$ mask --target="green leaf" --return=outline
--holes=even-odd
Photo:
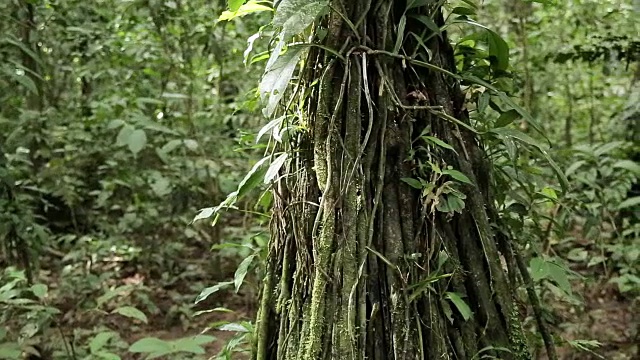
[[[274,27],[278,28],[282,26],[281,41],[288,41],[293,36],[302,33],[328,5],[327,1],[293,0],[282,0],[278,6],[272,22]]]
[[[458,293],[451,292],[447,292],[444,297],[452,302],[463,317],[465,321],[469,320],[472,317],[473,313],[470,308]]]
[[[639,206],[640,204],[640,196],[635,196],[637,197],[632,197],[625,200],[620,203],[617,208],[620,210],[632,207]]]
[[[218,327],[218,330],[226,331],[243,332],[248,332],[247,328],[241,324],[235,323],[228,323]]]
[[[133,132],[135,129],[133,126],[126,124],[120,129],[116,139],[116,144],[119,146],[126,145],[130,136]]]
[[[234,282],[236,294],[238,292],[245,278],[248,271],[249,267],[251,264],[256,255],[250,255],[241,262],[236,271],[234,275]]]
[[[547,277],[549,275],[548,268],[546,264],[545,260],[539,257],[535,257],[530,260],[529,269],[530,267],[530,274],[534,283],[542,279]]]
[[[405,15],[403,15],[400,19],[398,26],[397,36],[393,52],[394,54],[398,54],[400,49],[401,48],[404,41],[404,33],[406,25],[407,20]]]
[[[264,181],[265,185],[269,183],[276,178],[281,168],[284,164],[289,154],[285,152],[278,156],[271,164],[265,174]]]
[[[279,128],[286,117],[285,115],[282,116],[272,120],[263,127],[260,130],[257,135],[256,139],[256,143],[258,143],[262,136],[268,132],[270,131],[274,131],[274,132]]]
[[[445,142],[435,137],[431,136],[422,136],[422,137],[424,140],[432,143],[443,148],[451,150],[457,153],[453,147]]]
[[[503,127],[501,128],[495,128],[488,131],[503,137],[516,139],[524,143],[532,146],[537,149],[549,164],[553,170],[557,177],[560,182],[563,192],[566,192],[569,186],[568,181],[564,173],[550,156],[542,145],[534,139],[528,135],[520,131],[510,128]]]
[[[635,174],[635,175],[640,176],[640,165],[636,162],[629,160],[621,160],[613,164],[614,169],[615,168],[619,168],[627,170]]]
[[[540,192],[542,195],[552,200],[557,200],[558,198],[558,197],[554,189],[549,187],[544,187]]]
[[[4,73],[26,88],[29,92],[33,94],[38,95],[38,89],[36,84],[31,77],[27,74],[17,74],[15,70],[8,69],[4,69]]]
[[[194,354],[205,354],[205,349],[199,344],[195,342],[189,338],[183,338],[172,341],[171,344],[173,348],[172,352],[186,352]]]
[[[90,352],[93,354],[97,353],[100,350],[107,344],[109,340],[113,338],[117,334],[112,331],[105,331],[97,334],[93,337],[89,343]]]
[[[583,165],[587,163],[585,160],[579,160],[570,165],[565,172],[565,176],[567,176],[567,177],[571,175],[578,169]]]
[[[267,117],[271,117],[281,99],[298,64],[300,56],[302,52],[302,48],[297,48],[293,49],[289,48],[286,53],[278,57],[272,64],[268,64],[264,75],[259,85],[259,91],[262,101],[267,103],[262,113]]]
[[[143,149],[147,142],[147,137],[145,131],[141,129],[137,129],[132,132],[127,139],[127,144],[130,151],[135,155],[136,155]]]
[[[500,35],[495,32],[491,30],[487,30],[488,35],[489,55],[496,58],[495,68],[499,70],[506,70],[509,65],[509,49],[508,45],[504,39]]]
[[[172,352],[171,343],[154,337],[149,337],[138,340],[129,347],[128,351],[135,353],[160,353],[167,354]]]
[[[519,112],[523,117],[537,132],[543,136],[545,136],[545,133],[542,128],[538,121],[533,118],[530,113],[523,108],[519,105],[505,93],[499,90],[494,86],[487,82],[473,75],[468,75],[464,74],[466,75],[461,76],[462,79],[485,87],[490,90],[500,98],[505,104]]]
[[[39,299],[41,300],[46,296],[48,289],[47,285],[43,284],[35,284],[31,286],[31,290],[34,295]]]
[[[238,11],[241,6],[243,5],[244,1],[245,0],[227,0],[228,7],[230,11],[234,12]]]
[[[121,360],[121,357],[115,354],[105,351],[100,351],[91,354],[101,359],[106,360]]]
[[[198,214],[196,215],[192,221],[193,222],[200,220],[206,219],[210,217],[216,212],[216,208],[214,207],[208,207],[210,208],[205,208],[200,210]]]
[[[471,181],[466,175],[459,171],[451,169],[445,169],[441,171],[443,172],[441,173],[446,174],[459,181],[465,183],[472,185],[474,184]]]
[[[448,194],[447,197],[447,207],[449,212],[457,212],[461,213],[465,206],[464,200],[452,194]]]
[[[196,297],[195,304],[197,304],[202,301],[206,299],[211,295],[234,284],[234,282],[229,281],[227,282],[221,282],[213,286],[206,288]]]
[[[419,180],[411,178],[401,178],[400,180],[406,183],[412,187],[416,189],[422,189],[423,187],[422,183]]]
[[[23,359],[21,346],[16,342],[8,342],[6,343],[0,343],[0,359],[15,360]]]
[[[242,5],[235,11],[223,11],[221,15],[219,16],[218,21],[227,21],[231,20],[235,18],[242,17],[253,13],[265,11],[272,11],[273,9],[269,7],[259,3],[255,0],[251,0],[246,3]]]
[[[454,23],[464,23],[482,28],[486,31],[486,40],[489,50],[489,55],[494,57],[497,61],[493,64],[497,70],[507,70],[509,63],[509,47],[505,40],[497,33],[491,29],[481,24],[462,16],[455,20]],[[473,15],[476,10],[464,7],[458,7],[452,11],[462,15]],[[459,8],[459,12],[455,11]]]
[[[260,160],[259,160],[245,176],[238,186],[237,194],[237,198],[240,199],[244,197],[248,193],[259,185],[263,180],[267,169],[263,166],[272,156],[267,156]]]
[[[521,116],[516,110],[512,109],[502,113],[497,120],[495,126],[496,128],[500,128],[510,124],[515,120]]]
[[[453,8],[452,13],[462,15],[474,15],[476,14],[476,10],[471,8],[460,6]]]
[[[511,137],[516,139],[526,144],[533,146],[538,149],[543,149],[541,144],[537,141],[528,135],[518,130],[511,128],[504,127],[495,128],[490,130],[490,132],[506,137]]]
[[[555,263],[551,262],[547,262],[548,270],[549,277],[556,283],[561,290],[570,295],[572,294],[572,289],[567,274],[567,270],[563,267]]]
[[[134,307],[130,306],[122,306],[124,307],[119,307],[113,310],[112,313],[116,313],[124,316],[127,317],[139,320],[145,323],[148,323],[148,320],[145,314],[141,311]]]

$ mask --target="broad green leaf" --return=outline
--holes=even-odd
[[[149,338],[144,338],[137,341],[130,346],[128,350],[129,352],[138,353],[168,353],[172,352],[171,343],[154,337],[147,337]]]
[[[254,0],[251,0],[246,3],[242,5],[235,11],[231,11],[227,10],[222,12],[217,21],[227,21],[231,20],[235,18],[242,17],[254,13],[265,11],[272,11],[273,9]]]
[[[227,0],[228,7],[230,11],[234,12],[236,11],[243,5],[244,1],[245,0]]]
[[[572,289],[567,274],[567,270],[561,266],[555,263],[551,262],[547,262],[548,271],[550,279],[554,281],[558,286],[562,290],[566,293],[570,295],[572,294]]]
[[[583,165],[587,163],[587,162],[583,160],[579,160],[570,165],[565,172],[565,176],[567,176],[567,177],[571,175],[578,169]]]
[[[129,137],[133,132],[135,129],[133,126],[126,124],[120,130],[117,136],[116,140],[116,144],[120,146],[127,145]]]
[[[498,70],[507,70],[509,63],[509,49],[508,45],[504,39],[500,35],[495,32],[491,30],[487,30],[488,36],[489,52],[490,56],[494,56],[497,60],[495,65]]]
[[[93,337],[89,343],[90,353],[94,354],[103,348],[108,342],[111,339],[117,334],[112,331],[105,331],[97,334]]]
[[[37,95],[39,92],[36,84],[33,80],[29,75],[24,73],[20,74],[16,73],[17,72],[10,69],[5,69],[3,72],[10,77],[23,86],[31,93]]]
[[[112,353],[105,351],[98,351],[94,353],[91,354],[103,360],[121,360],[121,357],[113,353]]]
[[[21,346],[16,342],[8,342],[0,344],[0,359],[15,360],[23,359]]]
[[[227,282],[221,282],[213,286],[204,289],[197,297],[195,301],[195,304],[199,303],[207,298],[211,295],[232,285],[235,283],[230,281],[229,281]]]
[[[621,202],[618,206],[618,210],[622,210],[628,208],[639,206],[640,206],[640,196],[635,196],[637,197],[632,197],[625,200]]]
[[[466,175],[461,172],[457,170],[449,169],[445,169],[441,171],[443,172],[441,173],[446,174],[459,181],[465,183],[472,185],[474,184],[471,181]]]
[[[497,33],[491,29],[481,24],[462,16],[455,20],[454,23],[464,23],[479,27],[486,31],[486,39],[489,49],[489,55],[495,57],[496,61],[496,69],[501,70],[507,70],[509,63],[509,47],[505,40]],[[462,15],[468,15],[467,13]]]
[[[465,206],[464,200],[452,194],[448,194],[447,197],[447,205],[449,212],[457,212],[461,213]]]
[[[139,153],[143,149],[147,142],[147,137],[145,131],[141,129],[136,129],[131,133],[127,139],[127,144],[130,151],[135,155]]]
[[[145,323],[148,323],[148,320],[145,314],[141,311],[134,307],[130,306],[122,306],[124,307],[119,307],[113,310],[112,313],[116,313],[127,317],[139,320]]]
[[[463,317],[465,321],[469,320],[472,317],[473,313],[470,308],[458,293],[452,292],[446,292],[445,298],[452,302]]]
[[[288,156],[288,153],[284,152],[275,159],[271,164],[265,174],[264,181],[265,185],[269,183],[276,178],[280,170],[284,164]]]
[[[598,147],[594,150],[594,155],[599,157],[600,156],[604,155],[620,148],[624,143],[620,141],[614,141],[612,142],[606,143]]]
[[[205,354],[205,349],[199,344],[198,344],[189,338],[184,338],[172,341],[172,345],[173,351],[171,352],[186,352],[194,354],[198,354],[200,355]]]
[[[284,55],[279,56],[273,64],[268,64],[265,72],[259,86],[259,90],[262,101],[266,103],[263,113],[266,117],[271,117],[281,99],[298,64],[300,56],[302,52],[302,48],[289,48]]]
[[[497,120],[495,126],[496,128],[500,128],[510,124],[515,120],[521,116],[516,110],[512,109],[502,113]]]
[[[34,295],[39,299],[42,300],[46,295],[48,290],[47,285],[43,284],[35,284],[31,286],[31,290]]]
[[[126,124],[125,121],[124,121],[120,119],[115,119],[110,121],[107,127],[107,129],[112,130],[117,128]]]
[[[613,164],[614,169],[615,168],[619,168],[627,170],[635,174],[635,175],[640,176],[640,165],[636,162],[629,160],[621,160]]]
[[[265,174],[267,170],[263,165],[269,160],[270,160],[271,156],[267,156],[260,160],[259,160],[245,176],[238,186],[237,194],[237,198],[240,199],[244,197],[248,193],[262,183]]]
[[[272,22],[274,27],[278,28],[282,27],[282,41],[287,41],[293,36],[302,33],[328,5],[328,1],[298,0],[281,0],[277,8]]]
[[[197,141],[193,139],[185,139],[184,141],[184,145],[185,145],[187,149],[194,151],[198,149],[199,145]]]
[[[539,257],[535,257],[530,260],[529,269],[530,267],[530,274],[534,283],[542,279],[547,277],[549,275],[548,268],[546,264],[545,260]]]
[[[478,112],[483,113],[488,106],[491,98],[490,92],[486,91],[479,96],[478,101]]]
[[[423,187],[422,183],[418,180],[413,178],[401,178],[400,180],[406,183],[412,187],[416,189],[422,189]]]
[[[454,8],[453,7],[452,13],[462,15],[474,15],[476,14],[476,10],[472,8],[462,6],[458,6]]]
[[[549,187],[545,187],[539,192],[543,195],[548,198],[552,200],[557,200],[558,198],[558,197],[554,189]]]
[[[260,139],[261,139],[263,135],[270,131],[274,131],[274,129],[278,129],[279,128],[286,117],[287,116],[282,116],[272,120],[263,127],[261,128],[256,137],[256,143],[258,143]]]
[[[246,258],[241,262],[236,271],[234,275],[234,282],[236,294],[238,292],[245,278],[248,271],[249,267],[251,264],[256,255],[250,255],[250,256]]]

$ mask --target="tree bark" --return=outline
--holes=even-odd
[[[328,30],[322,47],[311,47],[296,95],[305,97],[298,125],[309,130],[300,132],[291,141],[291,163],[284,168],[275,189],[272,233],[257,323],[254,359],[470,359],[489,354],[504,359],[530,358],[514,304],[514,294],[515,264],[510,241],[491,227],[498,221],[492,194],[490,165],[476,135],[464,126],[469,120],[459,82],[448,73],[455,71],[453,52],[445,33],[434,35],[410,14],[431,16],[439,26],[443,24],[442,9],[434,4],[406,10],[405,1],[379,0],[357,1],[333,0],[328,14],[317,27]],[[451,145],[455,151],[422,141],[420,135],[432,136]],[[462,172],[473,184],[458,181],[442,171],[448,168]],[[412,32],[426,39],[427,50],[408,33]],[[407,183],[403,177],[423,182],[420,189]],[[464,209],[451,210],[458,200],[464,200]],[[393,52],[398,36],[403,37],[399,51]],[[406,22],[403,34],[398,34],[400,22]],[[324,49],[328,48],[340,53],[344,60]]]

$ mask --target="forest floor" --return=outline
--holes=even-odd
[[[67,295],[52,299],[52,305],[63,311],[61,324],[67,332],[82,328],[90,332],[103,327],[115,331],[129,344],[145,337],[155,337],[165,340],[173,340],[194,335],[203,334],[215,336],[217,340],[206,345],[207,356],[216,357],[235,336],[237,332],[216,330],[221,324],[242,321],[253,321],[256,307],[256,280],[247,278],[249,283],[238,295],[233,291],[217,292],[195,307],[194,300],[201,290],[220,281],[227,281],[233,278],[236,264],[226,264],[214,276],[206,264],[211,262],[211,254],[205,251],[191,251],[181,262],[181,266],[194,270],[174,282],[167,282],[166,275],[157,278],[130,271],[121,271],[117,273],[128,275],[109,279],[111,287],[131,285],[144,289],[144,297],[135,297],[133,293],[123,295],[110,306],[135,305],[149,316],[146,323],[111,315],[105,318],[105,312],[79,311],[77,305],[80,300],[75,292],[59,292]],[[552,306],[554,323],[552,327],[556,335],[567,341],[572,340],[597,341],[601,345],[592,353],[578,350],[566,343],[558,349],[560,359],[567,360],[589,359],[630,360],[640,359],[637,334],[640,321],[639,301],[622,297],[615,286],[610,284],[592,269],[588,273],[583,269],[571,269],[582,273],[586,278],[595,279],[588,285],[584,282],[573,282],[574,293],[584,300],[581,305],[545,298],[545,303]],[[61,282],[52,271],[42,279],[54,289]],[[193,317],[193,312],[215,308],[221,309]],[[249,359],[248,354],[234,353],[232,359]],[[128,354],[122,360],[139,360],[145,357]],[[539,359],[546,359],[544,351],[540,351]],[[182,357],[171,356],[166,358],[174,360]]]

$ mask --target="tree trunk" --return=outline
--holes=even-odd
[[[465,127],[468,117],[459,83],[449,72],[455,71],[453,52],[445,33],[428,38],[426,51],[410,32],[427,39],[432,32],[410,15],[431,16],[439,26],[444,23],[440,7],[435,4],[407,9],[405,1],[379,0],[333,0],[328,15],[317,27],[328,30],[321,47],[311,47],[296,95],[305,97],[298,125],[304,130],[291,139],[291,159],[275,188],[272,234],[258,317],[254,358],[259,359],[470,359],[489,354],[504,359],[530,358],[514,303],[515,262],[510,242],[491,226],[498,221],[491,190],[490,165],[475,134]],[[398,51],[393,51],[397,36],[405,37]],[[437,145],[440,140],[452,146],[455,150]],[[403,33],[398,35],[399,24],[406,22]],[[340,59],[328,47],[344,57]]]

